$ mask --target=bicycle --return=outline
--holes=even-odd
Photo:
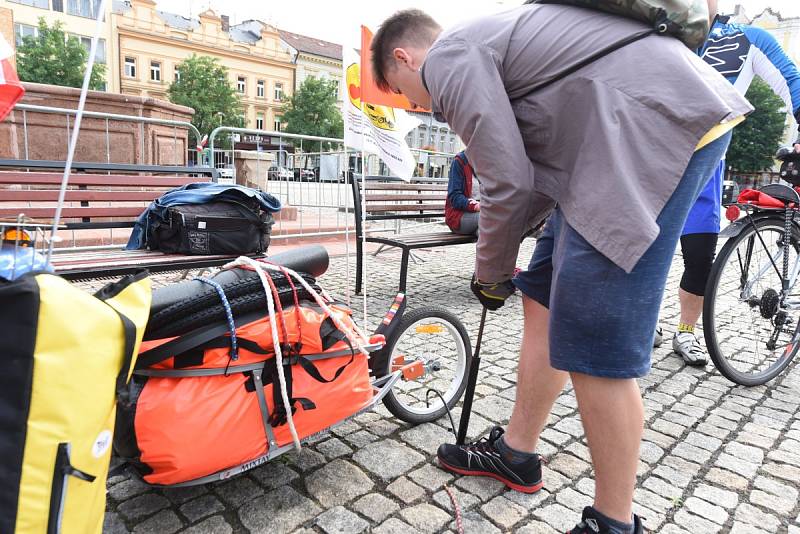
[[[792,362],[800,347],[800,295],[794,291],[800,272],[800,176],[800,155],[790,149],[782,148],[775,157],[782,162],[780,177],[793,185],[789,186],[781,183],[769,184],[757,190],[743,190],[735,203],[728,206],[725,217],[732,223],[719,234],[727,239],[713,265],[705,291],[703,314],[704,337],[712,361],[721,374],[736,384],[747,386],[761,385],[775,378]]]

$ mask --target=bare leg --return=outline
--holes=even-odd
[[[537,302],[523,295],[524,327],[519,362],[515,404],[509,424],[504,436],[507,446],[522,452],[534,452],[540,434],[547,420],[554,401],[562,390],[568,377],[568,373],[551,368],[549,360],[549,339],[548,334],[549,310]]]
[[[603,378],[579,373],[570,373],[575,390],[581,417],[591,453],[596,485],[594,507],[604,515],[624,523],[631,523],[632,504],[644,419],[641,393],[636,380]]]
[[[690,293],[682,289],[679,289],[680,311],[680,321],[681,323],[694,326],[700,318],[702,312],[704,297]]]

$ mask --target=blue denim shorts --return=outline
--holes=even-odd
[[[593,247],[570,226],[558,208],[553,212],[537,244],[528,268],[517,275],[513,281],[523,294],[550,309],[549,337],[551,366],[557,369],[608,378],[638,378],[649,373],[653,340],[668,273],[687,214],[724,154],[730,140],[729,133],[694,154],[678,186],[657,218],[661,232],[630,273],[626,273]]]

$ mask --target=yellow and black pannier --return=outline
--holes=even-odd
[[[106,497],[106,480],[109,467],[117,397],[126,403],[127,385],[149,313],[151,293],[149,280],[144,273],[128,276],[101,289],[94,296],[51,274],[29,273],[13,281],[0,280],[0,456],[0,533],[101,533]]]

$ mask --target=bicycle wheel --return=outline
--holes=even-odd
[[[414,310],[404,315],[397,329],[387,342],[390,353],[387,374],[405,364],[420,361],[423,366],[423,375],[411,380],[400,379],[384,399],[384,404],[390,412],[401,420],[414,424],[424,423],[438,419],[457,403],[464,391],[471,354],[471,348],[467,332],[462,324],[454,314],[441,307],[431,306]],[[431,393],[430,389],[437,391],[441,396]]]
[[[776,376],[791,362],[798,350],[798,344],[793,341],[800,317],[800,310],[781,299],[782,288],[784,223],[782,219],[772,218],[758,220],[725,243],[712,268],[706,289],[703,313],[703,325],[706,344],[713,362],[723,376],[740,385],[749,386],[764,384]],[[797,228],[793,227],[789,251],[789,273],[797,267],[800,240]],[[789,288],[790,299],[794,288]]]

